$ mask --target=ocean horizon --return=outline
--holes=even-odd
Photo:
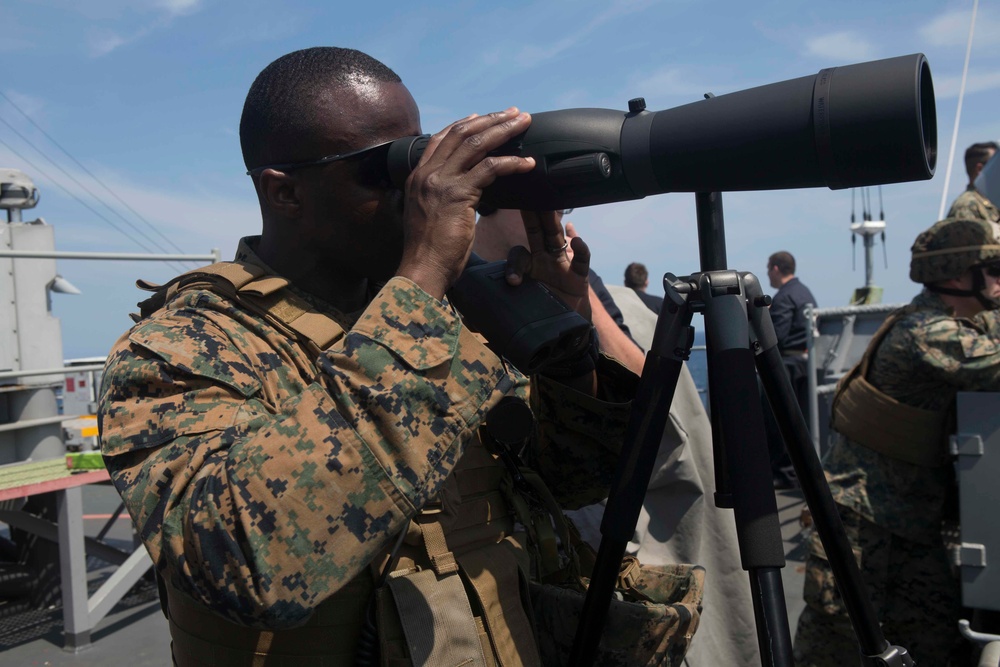
[[[707,353],[705,349],[705,332],[701,330],[696,330],[694,344],[690,356],[686,363],[701,397],[703,404],[707,407],[708,374],[707,369]]]

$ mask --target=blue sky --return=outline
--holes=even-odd
[[[881,242],[876,248],[875,282],[884,288],[886,302],[908,301],[918,288],[907,279],[909,248],[917,233],[936,220],[944,188],[973,1],[711,2],[620,0],[485,3],[472,0],[434,2],[370,2],[158,0],[6,0],[0,50],[5,66],[0,88],[0,166],[25,170],[42,192],[41,201],[25,218],[41,217],[54,226],[59,250],[142,252],[142,248],[110,225],[109,220],[146,246],[203,254],[216,247],[230,258],[238,238],[260,229],[256,200],[241,161],[237,129],[245,93],[257,73],[273,59],[292,50],[317,45],[349,46],[368,52],[398,72],[420,105],[424,131],[433,132],[458,117],[517,105],[528,112],[579,107],[625,109],[630,98],[644,96],[651,111],[698,101],[706,91],[720,94],[815,73],[823,68],[919,52],[927,55],[936,85],[939,143],[938,171],[931,181],[881,187],[887,230],[885,269]],[[799,275],[824,307],[845,305],[853,289],[864,284],[864,257],[859,243],[852,272],[851,191],[807,190],[724,194],[729,266],[763,275],[768,254],[786,248],[799,259]],[[680,275],[698,270],[694,196],[666,193],[638,201],[578,209],[570,217],[593,250],[594,266],[607,282],[618,283],[628,262],[643,261],[657,278],[667,271]],[[131,322],[126,318],[141,294],[132,286],[138,276],[162,283],[176,273],[176,264],[59,260],[58,271],[84,292],[80,296],[55,295],[53,312],[63,320],[64,357],[102,355]],[[948,196],[949,203],[966,184],[961,152],[970,142],[1000,139],[1000,11],[994,2],[980,5]],[[869,189],[877,217],[879,190]]]

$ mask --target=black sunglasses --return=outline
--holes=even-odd
[[[989,264],[981,266],[981,267],[985,272],[988,276],[995,278],[1000,277],[1000,264]]]
[[[267,169],[272,169],[280,171],[288,171],[327,164],[333,162],[351,159],[357,160],[360,166],[358,177],[359,183],[369,186],[387,186],[391,183],[388,172],[387,159],[389,148],[393,140],[349,152],[325,156],[317,159],[295,162],[269,164],[247,170],[246,175],[256,175]]]

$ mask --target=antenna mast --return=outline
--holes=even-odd
[[[853,234],[862,236],[865,254],[865,269],[866,277],[864,287],[855,290],[851,299],[851,305],[876,304],[881,302],[882,294],[882,288],[874,285],[873,252],[875,235],[881,235],[884,243],[884,237],[886,224],[884,218],[881,201],[881,189],[879,189],[880,213],[878,220],[872,220],[873,216],[867,204],[866,192],[862,192],[862,201],[863,213],[861,222],[856,222],[852,205],[852,222],[850,228]]]
[[[947,198],[957,139],[959,124],[962,108],[973,39],[974,30],[978,6],[978,0],[974,0],[965,60],[959,93],[950,151],[947,167],[945,171],[945,179],[939,211],[938,220],[943,219],[945,215]]]

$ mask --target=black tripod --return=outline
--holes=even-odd
[[[791,640],[780,572],[785,563],[764,430],[763,414],[754,369],[755,364],[851,619],[862,652],[858,659],[865,667],[914,665],[905,648],[890,645],[882,634],[793,391],[783,365],[767,307],[770,302],[753,274],[727,270],[721,194],[700,192],[696,196],[701,273],[679,278],[668,273],[663,280],[666,294],[631,413],[625,443],[601,526],[602,538],[569,664],[591,666],[597,648],[625,549],[634,532],[683,361],[688,358],[693,340],[692,316],[700,311],[705,317],[716,483],[716,505],[734,509],[742,567],[749,572],[762,665],[793,667]]]

